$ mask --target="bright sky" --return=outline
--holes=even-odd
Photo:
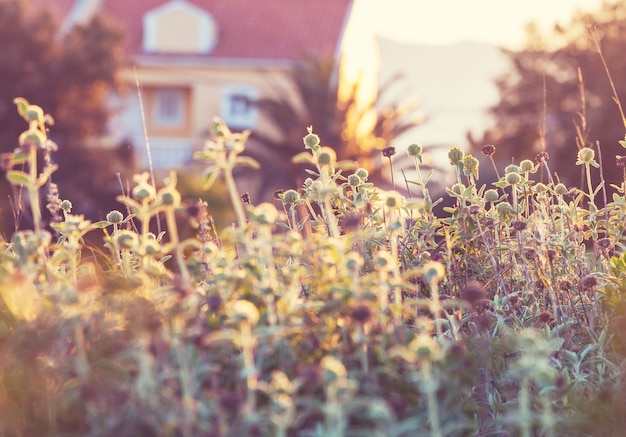
[[[433,44],[446,44],[464,40],[479,41],[512,48],[520,48],[525,40],[525,24],[531,21],[537,21],[543,30],[549,30],[556,21],[566,24],[576,9],[593,10],[600,8],[602,0],[355,0],[354,13],[359,21],[379,35],[401,42]]]

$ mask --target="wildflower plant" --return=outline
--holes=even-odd
[[[37,175],[34,149],[50,146],[46,132],[51,120],[41,109],[18,98],[18,110],[29,122],[6,177],[13,186],[28,191],[34,230],[18,230],[9,241],[0,241],[0,343],[4,355],[0,367],[0,435],[337,435],[593,435],[593,427],[601,418],[614,436],[623,429],[624,408],[619,400],[624,388],[626,262],[624,258],[624,187],[617,187],[610,203],[596,205],[601,184],[587,176],[585,191],[552,181],[535,181],[547,165],[547,158],[508,165],[494,185],[481,184],[478,160],[454,147],[448,156],[458,179],[444,194],[451,200],[442,217],[436,216],[428,184],[432,173],[421,175],[421,148],[414,144],[406,152],[415,159],[419,199],[412,199],[396,191],[383,191],[368,181],[368,171],[343,161],[309,127],[298,160],[311,166],[302,187],[291,187],[277,195],[279,204],[242,202],[231,171],[238,165],[256,165],[243,154],[248,133],[232,133],[222,121],[212,123],[213,137],[195,157],[206,163],[205,187],[223,176],[238,222],[214,236],[207,219],[212,205],[202,204],[198,236],[183,236],[176,218],[183,205],[174,172],[155,187],[144,173],[136,176],[129,194],[119,196],[120,207],[95,224],[73,214],[71,201],[55,192],[57,218],[48,225],[35,205],[55,168],[52,163]],[[587,168],[598,165],[590,148],[571,162]],[[102,237],[106,251],[94,258],[93,236]],[[157,235],[153,231],[157,216],[165,219],[165,228]],[[493,145],[482,152],[491,158],[496,153]]]

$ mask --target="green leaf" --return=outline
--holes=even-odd
[[[96,223],[91,224],[91,227],[100,229],[103,228],[104,228],[112,224],[106,220],[101,220],[103,221],[94,222]]]
[[[237,166],[241,166],[250,167],[255,169],[259,169],[260,165],[256,160],[251,157],[247,156],[238,156],[235,161],[235,165]]]
[[[15,185],[19,185],[21,186],[28,185],[30,182],[30,177],[27,173],[20,171],[12,170],[14,171],[9,171],[6,176],[9,182]]]
[[[29,102],[25,99],[20,97],[13,99],[13,103],[17,104],[17,109],[20,116],[25,117],[26,115],[26,111],[29,104]]]
[[[311,153],[306,151],[297,154],[292,157],[291,162],[297,164],[305,164],[309,163],[311,164],[314,162]]]
[[[205,190],[209,190],[213,184],[214,184],[218,177],[220,172],[218,171],[214,171],[209,173],[205,173],[202,179],[201,184],[202,188]]]

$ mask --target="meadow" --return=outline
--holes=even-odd
[[[199,201],[193,237],[179,236],[181,199],[174,172],[157,185],[147,172],[137,175],[129,192],[119,194],[120,207],[94,223],[72,213],[72,202],[54,190],[52,152],[57,146],[47,137],[53,118],[22,98],[15,103],[26,124],[5,176],[25,198],[34,227],[16,231],[8,241],[0,241],[0,436],[494,436],[621,436],[626,430],[625,378],[626,318],[625,185],[608,187],[590,171],[602,165],[594,148],[574,150],[571,165],[580,167],[585,179],[581,189],[552,180],[547,153],[505,167],[495,185],[480,183],[478,159],[454,147],[447,154],[457,181],[444,191],[449,205],[437,216],[438,203],[429,190],[433,173],[422,168],[423,147],[415,143],[406,149],[414,162],[417,178],[406,182],[414,197],[380,189],[368,180],[368,171],[338,158],[310,128],[303,127],[303,151],[294,161],[308,164],[310,177],[301,186],[277,194],[279,202],[254,205],[241,198],[232,172],[236,167],[258,165],[244,153],[248,133],[233,133],[218,119],[211,126],[212,138],[194,158],[206,165],[202,186],[208,190],[217,179],[225,184],[237,222],[219,233],[212,224],[211,206]],[[105,248],[100,251],[86,243],[86,236],[101,238]],[[497,148],[488,144],[481,153],[492,160]],[[626,169],[626,159],[617,156],[616,165]],[[392,161],[394,149],[382,151]]]

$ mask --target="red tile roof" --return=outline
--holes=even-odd
[[[319,56],[332,56],[336,54],[342,38],[345,24],[351,11],[353,0],[185,0],[189,3],[206,10],[217,24],[218,30],[218,43],[209,54],[194,55],[194,57],[205,59],[220,59],[290,61],[300,59],[306,55]],[[127,53],[131,55],[153,55],[143,52],[143,17],[146,12],[168,3],[169,0],[101,0],[101,11],[109,16],[127,32]],[[73,0],[47,0],[46,5],[59,6],[66,11],[66,5]],[[30,0],[36,3],[43,0]]]

